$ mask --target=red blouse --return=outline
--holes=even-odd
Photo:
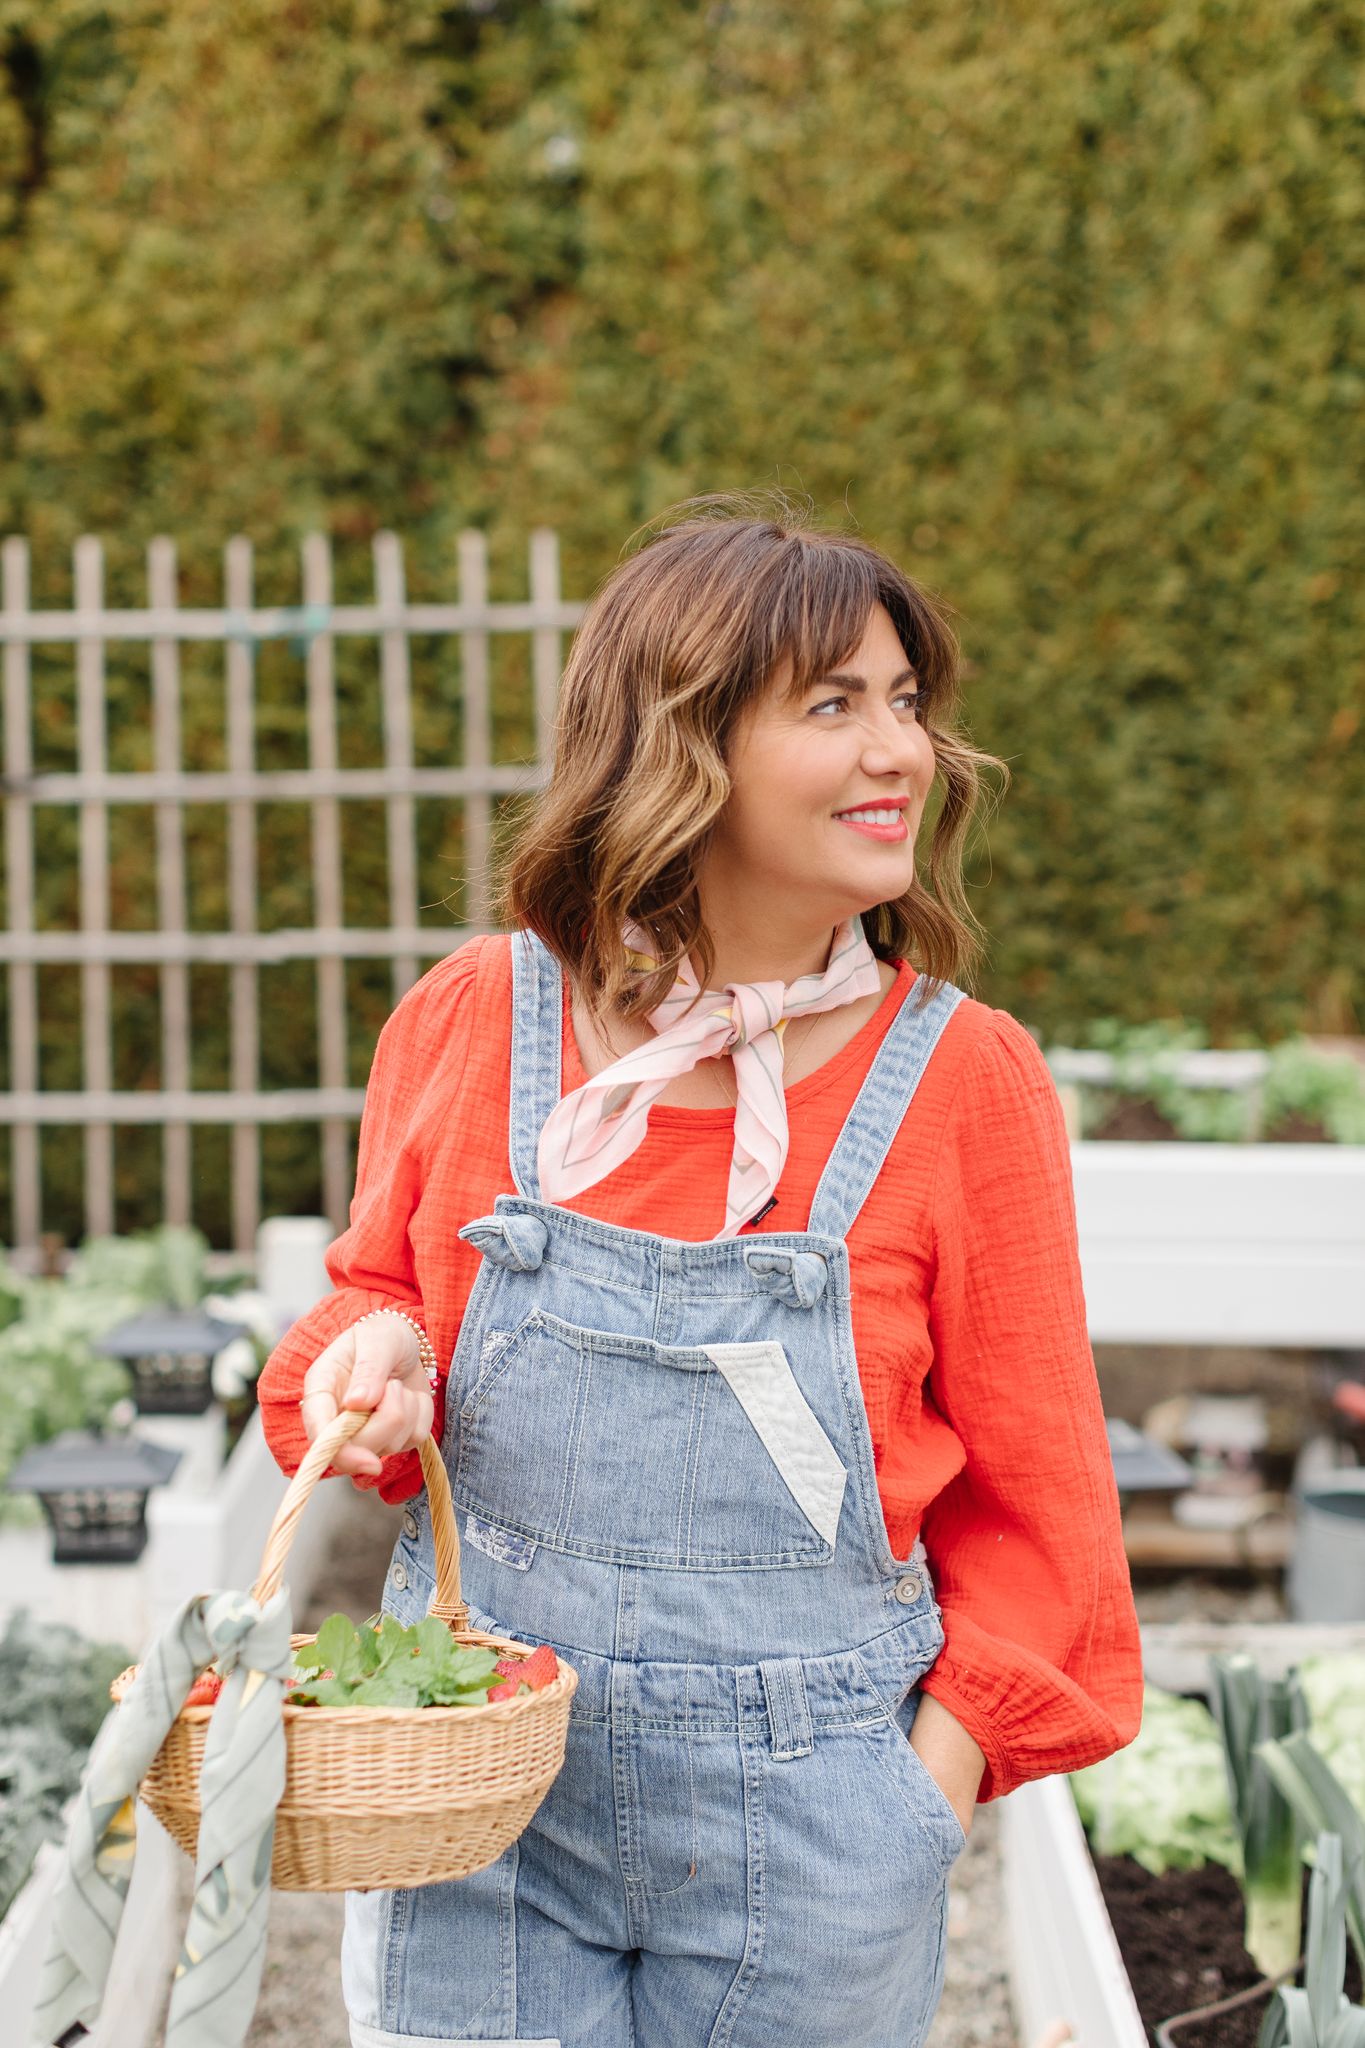
[[[967,998],[947,1024],[869,1196],[848,1232],[854,1341],[892,1553],[905,1557],[922,1533],[946,1634],[944,1648],[922,1683],[974,1736],[988,1760],[978,1799],[1101,1759],[1135,1738],[1142,1706],[1141,1652],[1098,1383],[1086,1330],[1067,1134],[1051,1074],[1028,1032],[1007,1013]],[[367,1091],[350,1223],[326,1255],[335,1290],[289,1328],[261,1373],[259,1395],[266,1438],[283,1471],[294,1472],[308,1444],[297,1404],[306,1367],[334,1336],[369,1308],[398,1303],[422,1320],[445,1371],[480,1260],[456,1231],[514,1189],[508,1158],[512,957],[506,936],[475,937],[430,970],[402,999],[380,1034]],[[618,1169],[562,1206],[616,1224],[694,1242],[713,1237],[723,1222],[734,1110],[655,1105],[643,1143]],[[896,981],[871,1018],[835,1056],[786,1091],[791,1145],[767,1229],[806,1229],[817,1180],[879,1045],[916,976],[899,961]],[[414,1450],[387,1459],[380,1475],[354,1479],[396,1503],[421,1490],[419,1458]],[[567,1093],[585,1080],[565,992],[562,1083]],[[434,1425],[442,1430],[443,1382]]]

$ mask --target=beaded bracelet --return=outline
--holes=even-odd
[[[436,1394],[438,1383],[438,1371],[434,1349],[427,1333],[414,1317],[399,1308],[382,1307],[371,1310],[357,1320],[353,1328],[378,1316],[395,1316],[404,1321],[417,1335],[419,1346],[419,1359],[428,1378],[433,1398]]]

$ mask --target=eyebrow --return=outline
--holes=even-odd
[[[869,687],[867,679],[854,673],[844,672],[832,672],[812,681],[807,687],[811,690],[837,684],[855,694],[865,694]],[[907,667],[891,679],[890,688],[894,688],[907,680],[918,683],[920,679],[913,668]]]

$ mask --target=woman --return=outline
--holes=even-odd
[[[356,2048],[517,2041],[575,2048],[915,2048],[941,1995],[948,1876],[980,1800],[1109,1754],[1134,1738],[1142,1704],[1139,1641],[1080,1283],[1066,1131],[1045,1062],[1020,1023],[962,993],[979,947],[959,868],[986,757],[953,730],[957,645],[933,602],[873,547],[722,496],[697,500],[609,576],[578,629],[562,682],[553,774],[500,884],[504,935],[471,939],[409,991],[382,1032],[367,1094],[351,1223],[328,1255],[337,1291],[291,1328],[262,1375],[265,1426],[286,1471],[341,1407],[375,1410],[333,1469],[407,1502],[383,1604],[409,1622],[432,1594],[434,1551],[414,1446],[435,1430],[461,1518],[463,1582],[475,1625],[561,1648],[580,1674],[564,1769],[523,1837],[490,1868],[456,1884],[348,1895],[342,1981]],[[916,868],[917,833],[936,798],[925,880]]]

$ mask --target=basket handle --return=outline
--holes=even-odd
[[[251,1594],[261,1604],[278,1592],[294,1532],[308,1498],[337,1451],[371,1420],[370,1409],[343,1410],[317,1437],[304,1456],[275,1515],[265,1543],[260,1572]],[[429,1435],[418,1446],[432,1521],[437,1582],[429,1614],[460,1630],[468,1627],[468,1610],[461,1593],[460,1546],[444,1459]]]

